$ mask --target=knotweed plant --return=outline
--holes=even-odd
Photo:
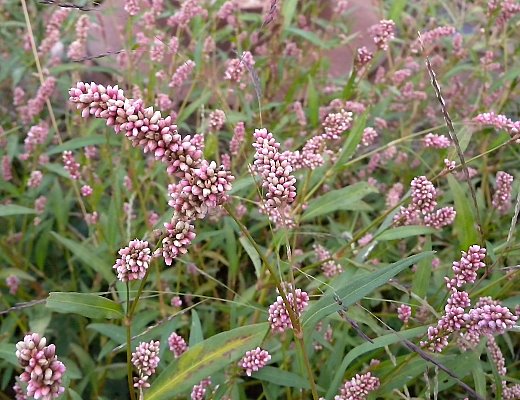
[[[519,274],[518,220],[520,211],[518,148],[520,142],[518,36],[520,5],[514,0],[459,2],[382,2],[377,12],[357,1],[167,0],[82,2],[7,0],[0,3],[0,314],[0,398],[29,399],[327,399],[520,399],[518,354]]]

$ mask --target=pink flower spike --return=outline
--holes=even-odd
[[[149,266],[151,260],[150,249],[147,241],[141,241],[136,239],[131,241],[130,241],[128,246],[119,250],[120,259],[119,257],[113,267],[117,271],[118,279],[124,282],[140,279],[143,279]]]
[[[244,356],[240,361],[239,364],[246,372],[246,376],[251,376],[252,372],[255,372],[264,367],[268,363],[271,358],[271,356],[266,350],[262,350],[259,346],[257,348],[246,352]]]

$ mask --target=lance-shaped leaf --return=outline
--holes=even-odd
[[[376,350],[394,343],[400,342],[406,339],[409,340],[419,336],[426,331],[427,327],[418,327],[409,330],[388,334],[377,338],[373,340],[373,343],[366,342],[354,348],[347,353],[340,366],[337,370],[327,392],[326,399],[332,399],[337,391],[341,383],[344,379],[345,372],[351,363],[366,353]]]
[[[425,257],[430,256],[435,253],[430,251],[421,253],[407,258],[379,269],[374,272],[365,274],[353,280],[345,286],[335,291],[329,291],[317,302],[312,305],[303,315],[303,325],[305,329],[307,338],[309,333],[319,321],[331,314],[341,309],[340,305],[336,302],[335,298],[336,294],[341,300],[343,307],[347,307],[358,301],[389,280],[408,267],[416,263]]]
[[[354,210],[367,209],[367,204],[361,201],[362,198],[371,193],[377,192],[377,189],[365,182],[360,182],[353,185],[337,190],[330,191],[324,195],[310,201],[306,210],[302,217],[302,221],[306,221],[326,214],[340,210]]]
[[[123,313],[121,305],[111,300],[94,294],[70,292],[51,292],[46,301],[47,308],[60,313],[68,313],[81,315],[93,319],[106,319],[123,318]]]
[[[0,205],[0,217],[4,217],[13,215],[34,214],[37,212],[33,209],[13,204],[8,204],[10,205]]]
[[[145,394],[145,400],[168,400],[188,390],[205,378],[223,369],[230,364],[239,360],[246,352],[260,345],[267,331],[268,323],[262,323],[238,328],[218,334],[195,345],[168,366],[152,384]]]

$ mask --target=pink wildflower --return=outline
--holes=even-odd
[[[80,190],[83,197],[90,197],[93,192],[93,188],[88,185],[83,185]]]
[[[294,112],[295,112],[298,124],[302,127],[308,126],[307,125],[307,119],[302,105],[300,101],[297,101],[293,103],[292,107]]]
[[[79,171],[80,165],[80,164],[76,162],[74,157],[71,151],[64,151],[62,157],[64,165],[65,170],[69,172],[71,179],[75,180],[79,180],[81,176]]]
[[[85,214],[85,221],[87,224],[88,225],[96,225],[99,219],[99,215],[95,210],[94,212]]]
[[[429,226],[436,229],[440,229],[445,226],[452,224],[456,216],[456,212],[453,207],[444,207],[424,216],[424,222],[425,226]]]
[[[147,241],[141,241],[136,239],[131,241],[130,241],[128,246],[119,250],[118,253],[120,255],[113,267],[117,271],[119,280],[123,282],[140,279],[143,279],[146,274],[150,262],[152,258],[150,254],[151,252]]]
[[[236,83],[240,83],[243,76],[247,69],[252,67],[255,63],[255,61],[252,55],[249,51],[245,51],[241,57],[227,61],[226,66],[227,64],[226,70],[224,74],[224,79]]]
[[[324,247],[317,244],[313,244],[313,249],[316,255],[317,261],[324,261],[321,267],[322,271],[327,278],[331,278],[343,272],[342,266],[331,259],[332,257],[331,253]]]
[[[379,49],[386,51],[388,48],[388,43],[394,38],[395,30],[395,23],[391,20],[381,20],[379,23],[369,28],[369,34],[372,35],[374,42]]]
[[[342,109],[339,113],[332,113],[328,114],[322,124],[325,132],[324,135],[326,139],[331,140],[335,140],[339,139],[342,133],[347,130],[352,126],[352,112],[349,112]]]
[[[174,307],[179,308],[181,307],[183,303],[180,297],[178,296],[173,296],[171,300],[171,306]]]
[[[159,355],[160,341],[152,341],[148,342],[140,342],[140,343],[132,354],[132,363],[138,371],[140,377],[134,377],[134,387],[141,388],[146,388],[150,386],[148,382],[149,377],[154,374],[158,365],[160,360]]]
[[[9,287],[9,293],[13,295],[15,295],[17,292],[19,287],[20,281],[20,279],[15,275],[9,275],[5,280],[6,285]]]
[[[499,171],[496,175],[496,190],[493,196],[492,203],[493,207],[498,210],[501,214],[505,214],[509,210],[511,206],[511,198],[512,184],[514,179],[513,176],[503,171]]]
[[[435,148],[439,149],[448,148],[451,144],[451,140],[445,136],[431,133],[428,133],[424,138],[422,142],[424,147],[427,148]]]
[[[361,143],[363,146],[367,147],[371,145],[376,141],[378,137],[378,133],[377,132],[374,128],[370,127],[366,127],[363,132]]]
[[[226,116],[224,112],[224,111],[218,109],[210,113],[209,118],[209,126],[211,130],[215,132],[220,130],[226,121]]]
[[[246,375],[251,376],[252,372],[255,372],[264,367],[272,357],[266,350],[262,350],[259,346],[258,348],[246,352],[243,358],[239,361],[239,366],[246,370]]]
[[[254,165],[255,171],[262,176],[262,187],[267,188],[266,199],[266,208],[284,208],[286,205],[291,204],[296,196],[296,188],[295,186],[296,180],[292,174],[292,167],[278,150],[280,145],[275,139],[272,134],[265,129],[256,129],[254,133],[255,141],[252,146],[256,149],[254,157],[255,158]]]
[[[139,1],[140,0],[125,0],[124,10],[131,16],[134,16],[138,14],[140,10]]]
[[[420,176],[413,179],[410,185],[411,189],[412,205],[423,214],[431,213],[434,209],[437,203],[436,200],[436,190],[432,183],[424,176]]]
[[[201,16],[202,18],[206,18],[208,14],[207,10],[201,6],[199,0],[183,0],[181,7],[175,14],[168,19],[167,23],[169,26],[173,26],[177,25],[183,28],[187,27],[191,20],[197,16]]]
[[[35,97],[29,100],[27,104],[26,112],[28,120],[31,120],[39,114],[43,109],[47,100],[51,97],[56,85],[56,79],[53,77],[48,77],[43,83],[38,90]]]
[[[441,26],[433,29],[429,31],[421,33],[422,42],[425,48],[426,48],[440,39],[440,38],[454,35],[456,32],[455,28],[450,26]],[[410,45],[412,53],[418,53],[421,48],[421,43],[418,38]]]
[[[244,122],[240,121],[241,122],[238,122],[234,129],[234,133],[229,146],[230,151],[231,155],[235,156],[238,155],[241,146],[244,140],[245,136],[245,127]]]
[[[33,188],[33,189],[37,188],[41,185],[43,177],[43,173],[42,172],[38,170],[33,170],[35,171],[32,171],[29,179],[27,185],[29,188]]]
[[[289,313],[286,308],[282,296],[278,296],[276,301],[269,306],[269,315],[268,320],[271,326],[271,329],[276,333],[281,333],[289,328],[293,328],[292,322],[289,316]],[[300,317],[303,311],[308,305],[309,298],[308,294],[300,289],[294,289],[294,294],[292,288],[288,287],[286,293],[286,297],[296,317]]]
[[[398,317],[404,324],[408,323],[411,316],[411,311],[412,311],[410,306],[405,304],[401,304],[398,308],[397,311]]]
[[[360,238],[358,241],[359,246],[363,247],[369,244],[373,239],[373,235],[369,233],[367,233],[367,234]]]
[[[192,389],[191,396],[191,400],[204,400],[206,393],[207,389],[211,384],[211,378],[209,377],[207,378],[202,380],[198,385],[194,385]]]
[[[454,272],[454,277],[450,280],[446,279],[447,289],[458,288],[467,283],[474,283],[477,277],[477,271],[481,268],[485,267],[485,263],[483,261],[486,255],[486,249],[477,245],[471,245],[467,253],[463,251],[460,261],[453,262],[452,268]]]
[[[170,351],[172,352],[175,358],[179,357],[188,350],[188,346],[185,341],[183,337],[179,335],[175,332],[172,332],[168,339],[168,343]]]
[[[62,378],[65,373],[66,369],[63,363],[59,361],[56,355],[56,349],[54,343],[46,346],[47,342],[46,337],[41,337],[35,333],[25,335],[23,342],[22,340],[16,344],[16,357],[25,371],[19,377],[20,381],[28,384],[26,391],[27,396],[43,400],[50,400],[57,397],[65,391],[62,385]]]
[[[369,373],[358,375],[360,374],[356,374],[351,380],[347,380],[343,385],[340,390],[340,394],[335,396],[333,400],[362,400],[366,399],[370,392],[374,391],[380,386],[380,382],[378,378],[373,376]]]
[[[388,208],[392,208],[396,206],[399,202],[403,194],[404,188],[402,184],[398,182],[397,181],[388,191],[386,197],[385,203]]]
[[[74,60],[78,60],[86,56],[86,45],[88,33],[90,26],[89,18],[86,14],[82,14],[78,19],[76,23],[76,40],[71,43],[67,52],[68,57]],[[126,4],[125,7],[126,10]]]
[[[31,127],[24,141],[24,150],[27,158],[35,149],[38,144],[44,144],[47,139],[49,131],[49,127],[48,127],[47,123],[42,121],[38,124]]]
[[[162,247],[157,250],[156,254],[162,254],[166,264],[170,266],[175,258],[176,258],[180,255],[187,253],[187,249],[195,237],[196,236],[194,227],[189,221],[185,221],[181,219],[175,214],[170,223],[165,223],[165,227],[169,235],[162,240]]]
[[[187,60],[183,65],[179,66],[172,76],[168,87],[177,88],[182,86],[186,81],[194,69],[196,65],[192,60]]]
[[[491,335],[487,335],[487,349],[491,359],[497,368],[499,375],[504,376],[508,373],[505,365],[505,360],[500,348],[496,342],[495,337]]]
[[[66,19],[70,12],[70,9],[64,8],[57,8],[46,25],[46,31],[45,36],[39,47],[38,52],[41,55],[48,55],[51,51],[54,46],[59,42],[60,38],[60,28]]]

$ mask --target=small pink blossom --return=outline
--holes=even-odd
[[[431,182],[424,176],[420,176],[413,179],[410,185],[411,189],[412,205],[423,214],[431,213],[434,209],[437,203],[436,199],[437,193],[435,188]]]
[[[259,346],[257,348],[246,352],[244,356],[240,361],[239,366],[246,370],[246,375],[251,376],[252,372],[255,372],[264,367],[268,363],[271,358],[271,356],[266,350],[262,350]]]
[[[93,191],[93,189],[88,185],[83,185],[80,190],[82,196],[84,197],[88,197],[92,195]]]
[[[148,381],[149,377],[154,374],[158,366],[160,359],[159,357],[160,341],[153,341],[147,342],[141,342],[136,348],[134,353],[133,351],[131,361],[138,371],[140,377],[134,377],[134,387],[141,388],[148,388],[150,385]]]
[[[359,375],[358,373],[352,378],[344,383],[340,390],[340,394],[335,396],[333,400],[362,400],[366,399],[369,394],[379,388],[380,382],[378,378],[373,376],[369,373]]]
[[[9,275],[5,280],[6,285],[9,287],[9,293],[13,295],[15,295],[17,292],[19,287],[20,281],[20,279],[15,275]]]
[[[395,23],[391,20],[381,20],[379,23],[369,28],[369,34],[372,35],[375,45],[380,49],[385,51],[388,49],[388,45],[391,40],[394,39],[395,29]]]
[[[461,260],[453,262],[452,268],[454,272],[454,277],[450,280],[446,279],[448,289],[459,288],[463,285],[469,283],[474,283],[477,277],[477,271],[485,266],[484,260],[486,255],[486,249],[477,245],[473,245],[469,247],[467,254],[463,250]]]
[[[136,239],[131,241],[130,241],[128,246],[119,250],[118,253],[120,255],[113,267],[117,272],[119,281],[125,282],[139,279],[143,279],[146,274],[150,262],[152,258],[150,254],[151,252],[147,241],[141,241]]]
[[[43,179],[43,174],[42,172],[38,170],[33,170],[35,171],[32,171],[29,179],[27,183],[27,187],[34,189],[38,188],[41,184]]]
[[[209,126],[211,130],[215,132],[220,130],[223,126],[226,121],[226,116],[224,112],[224,111],[218,109],[213,111],[212,111],[209,116]]]
[[[493,196],[492,203],[493,207],[499,211],[499,213],[504,214],[510,209],[511,205],[511,200],[512,184],[514,179],[513,176],[503,171],[499,171],[496,175],[496,190]]]
[[[238,155],[240,149],[243,142],[245,138],[245,127],[244,122],[240,121],[241,122],[238,122],[234,129],[234,133],[229,146],[231,155],[235,156]]]
[[[424,138],[422,142],[424,147],[427,148],[434,148],[441,149],[448,148],[451,144],[451,140],[447,137],[443,135],[428,133]]]
[[[186,342],[183,337],[179,335],[175,332],[172,332],[169,337],[168,339],[168,343],[170,351],[172,352],[175,358],[179,357],[188,350],[188,346]]]
[[[69,172],[71,179],[75,180],[79,180],[81,177],[79,169],[80,168],[80,164],[76,162],[74,157],[71,151],[64,151],[62,157],[64,165],[65,170]]]
[[[278,296],[276,301],[269,308],[269,315],[268,320],[271,326],[271,329],[276,333],[281,333],[288,329],[292,329],[293,326],[284,302],[282,296]],[[288,289],[286,291],[286,297],[296,317],[300,317],[303,311],[308,305],[309,298],[308,294],[300,289],[294,289],[294,294],[292,288],[286,285]]]
[[[411,312],[412,310],[410,306],[405,304],[401,304],[398,308],[397,311],[398,317],[404,324],[408,323],[411,316]]]
[[[336,140],[340,138],[342,134],[352,126],[352,112],[346,111],[342,109],[339,113],[332,113],[328,114],[322,124],[325,132],[324,135],[326,139],[331,140]]]
[[[183,303],[180,297],[178,296],[173,296],[171,299],[171,306],[174,307],[179,308],[181,307]]]

